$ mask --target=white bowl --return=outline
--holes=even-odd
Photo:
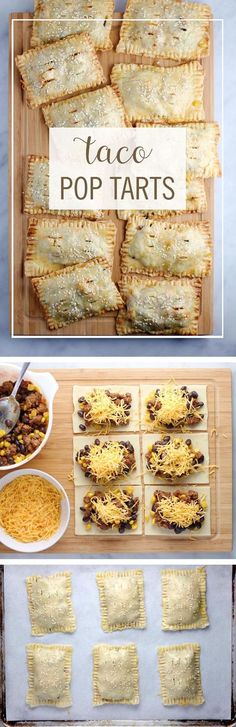
[[[49,373],[34,372],[29,369],[24,376],[24,380],[27,380],[38,386],[40,390],[45,397],[48,405],[49,417],[47,430],[42,442],[37,449],[22,461],[11,465],[0,466],[0,471],[8,471],[16,469],[28,462],[38,455],[47,442],[52,428],[53,420],[53,403],[55,395],[58,389],[58,385],[53,376]],[[14,380],[18,377],[21,367],[15,365],[2,363],[4,364],[0,364],[0,386],[5,380],[14,379]]]
[[[1,478],[0,483],[0,492],[4,486],[15,480],[17,476],[32,475],[37,475],[47,480],[58,489],[57,490],[62,493],[61,510],[61,515],[59,527],[53,535],[46,540],[42,540],[25,543],[19,541],[7,534],[5,530],[0,526],[0,543],[16,551],[28,553],[32,553],[42,551],[51,547],[62,537],[68,526],[70,517],[70,505],[68,497],[62,485],[52,476],[42,471],[34,469],[25,469],[22,471],[10,473]]]

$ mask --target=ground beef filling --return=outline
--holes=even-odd
[[[175,534],[179,534],[186,530],[200,529],[204,522],[206,505],[202,498],[200,500],[198,493],[192,489],[185,492],[178,490],[172,493],[159,490],[156,490],[153,495],[151,512],[152,524],[167,529],[174,530]],[[177,523],[175,520],[173,515],[167,517],[163,515],[163,505],[164,501],[169,501],[170,504],[175,504],[175,502],[182,503],[190,510],[194,509],[194,514],[191,519],[193,520],[187,525],[180,525],[179,518]]]
[[[167,429],[172,429],[177,425],[194,425],[204,418],[204,413],[199,410],[204,406],[204,402],[199,399],[198,391],[190,391],[186,385],[179,388],[182,394],[182,398],[186,400],[186,415],[180,419],[176,418],[171,424],[161,420],[161,414],[162,404],[160,396],[161,391],[158,387],[155,391],[154,395],[146,404],[148,417],[148,421],[155,422],[157,416],[157,412],[159,412],[158,421]]]
[[[130,441],[105,441],[103,444],[97,437],[92,445],[85,445],[76,455],[76,460],[87,478],[91,479],[95,483],[108,483],[115,480],[120,477],[128,475],[136,466],[134,448]]]
[[[90,529],[91,525],[95,524],[99,529],[103,530],[116,529],[119,533],[123,533],[127,530],[135,530],[137,526],[137,522],[139,506],[139,498],[134,496],[132,487],[122,490],[110,491],[106,492],[96,491],[93,493],[88,492],[83,499],[83,506],[79,508],[83,514],[82,519],[85,524],[86,529]],[[101,515],[102,511],[103,517]]]
[[[16,425],[10,433],[0,439],[0,466],[2,467],[15,464],[22,461],[35,451],[40,445],[46,433],[48,424],[48,406],[46,400],[38,389],[33,383],[23,380],[19,388],[16,398],[20,405],[20,416]],[[0,386],[0,398],[11,395],[15,382],[9,381],[5,381]]]

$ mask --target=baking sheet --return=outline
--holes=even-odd
[[[77,618],[78,627],[75,634],[55,634],[34,638],[31,633],[26,594],[25,577],[34,574],[48,574],[61,571],[67,566],[7,565],[4,570],[5,594],[5,642],[6,664],[6,704],[7,720],[79,720],[135,719],[140,720],[163,719],[231,719],[231,632],[232,610],[232,570],[230,565],[207,567],[207,596],[210,627],[202,630],[175,632],[165,632],[161,630],[161,593],[160,572],[163,566],[143,566],[145,586],[145,599],[147,615],[147,629],[122,631],[106,634],[101,630],[99,601],[95,575],[102,570],[125,570],[124,566],[68,566],[68,570],[72,573],[73,591],[73,602]],[[32,709],[26,706],[27,676],[25,653],[25,644],[38,642],[51,644],[72,644],[74,648],[72,689],[73,705],[69,710],[44,707]],[[137,645],[139,660],[140,682],[140,704],[135,706],[129,705],[106,705],[96,708],[92,706],[92,661],[91,652],[93,645],[98,643],[125,644],[133,641]],[[186,642],[198,642],[201,646],[201,669],[205,703],[199,706],[179,707],[181,706],[165,707],[161,704],[156,652],[158,645],[172,645]]]

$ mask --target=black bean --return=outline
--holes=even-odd
[[[189,393],[189,397],[190,399],[194,398],[192,399],[197,399],[198,397],[198,393],[195,391],[193,391]]]
[[[94,442],[96,446],[97,444],[97,446],[100,445],[100,441],[97,437]]]
[[[86,426],[84,424],[80,424],[79,427],[81,431],[86,431]]]
[[[197,460],[199,464],[203,463],[204,461],[204,455],[202,454],[199,456],[198,456]]]
[[[158,397],[160,392],[160,390],[158,387],[155,392],[155,396]]]
[[[164,442],[162,443],[169,443],[171,440],[170,436],[165,436],[162,441]]]
[[[186,445],[189,446],[191,446],[191,439],[187,439],[186,441]]]
[[[200,401],[198,401],[198,407],[200,408],[204,406],[204,402]]]
[[[12,420],[8,419],[5,420],[6,427],[10,429],[13,425],[13,424]]]
[[[86,401],[84,396],[81,396],[78,400],[79,403],[85,402]]]
[[[84,414],[83,411],[79,410],[78,412],[78,416],[81,418],[84,418]]]
[[[174,529],[175,533],[178,534],[182,532],[185,528],[179,526],[175,526]]]
[[[187,391],[187,386],[181,386],[181,390],[183,391]]]

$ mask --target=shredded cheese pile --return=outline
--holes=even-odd
[[[117,404],[101,389],[95,389],[86,395],[86,401],[90,404],[91,408],[87,415],[85,415],[84,419],[98,425],[108,425],[112,422],[117,426],[123,423],[128,423],[128,417],[126,414],[129,410],[126,403],[122,400]]]
[[[192,412],[200,419],[202,418],[200,413],[197,409],[192,407],[191,400],[189,410],[187,407],[188,400],[185,392],[181,390],[181,388],[170,383],[162,387],[160,390],[156,401],[161,403],[161,409],[152,408],[152,412],[155,416],[155,420],[151,421],[152,429],[161,425],[172,425],[184,423],[188,415]],[[154,391],[148,398],[146,403],[147,403],[156,396]],[[147,410],[147,420],[150,424],[149,410]]]
[[[106,447],[101,443],[98,445],[92,445],[90,449],[89,455],[88,471],[89,469],[90,474],[96,478],[96,482],[108,482],[126,474],[124,470],[126,466],[124,455],[124,447],[118,441],[110,441],[106,443]],[[79,462],[83,464],[83,459],[86,463],[87,458],[80,457]]]
[[[0,526],[12,537],[21,542],[30,542],[47,539],[54,534],[59,526],[61,513],[61,493],[48,481],[37,475],[24,475],[18,477],[3,488],[0,492]]]
[[[193,460],[198,451],[193,449],[191,446],[186,445],[185,441],[179,438],[175,438],[168,443],[160,447],[157,453],[152,451],[151,454],[150,459],[148,459],[148,467],[155,475],[157,472],[160,477],[162,473],[164,477],[174,478],[188,475],[203,467],[198,464],[193,464]]]
[[[193,524],[194,522],[198,522],[202,516],[202,512],[200,509],[201,505],[196,501],[190,503],[186,503],[186,502],[173,495],[165,499],[161,499],[158,504],[157,509],[161,516],[165,519],[171,524],[175,524],[180,527],[186,528]]]
[[[119,526],[121,522],[129,521],[130,517],[130,510],[127,505],[130,496],[121,491],[117,492],[107,491],[101,500],[94,496],[91,498],[91,502],[95,511],[91,514],[91,518],[95,524],[100,521],[107,525],[114,526]]]

